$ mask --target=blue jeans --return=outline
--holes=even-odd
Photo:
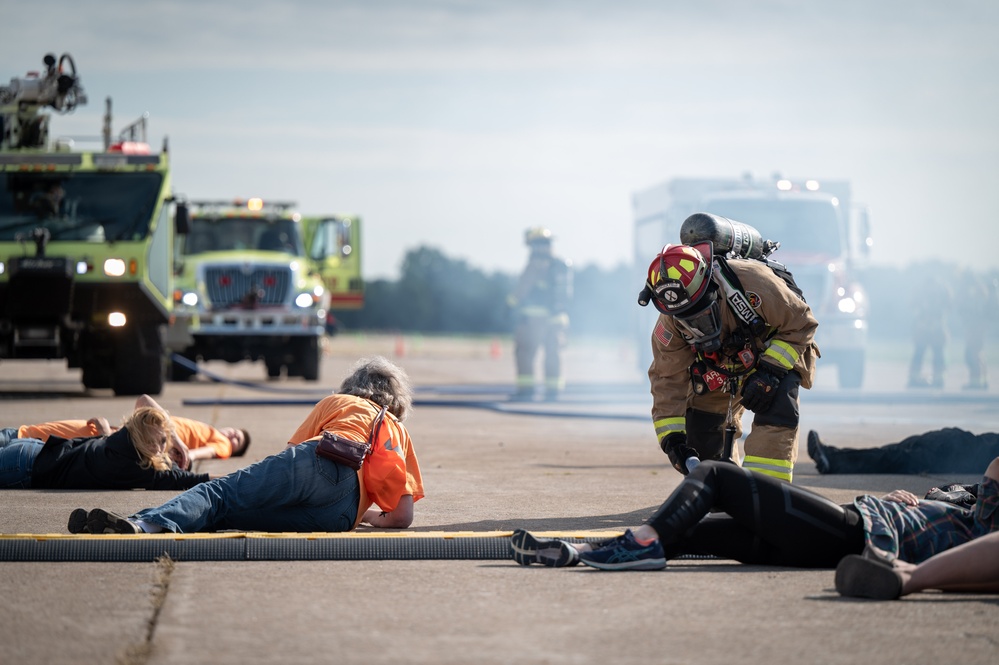
[[[224,477],[199,484],[158,507],[142,510],[130,518],[158,525],[170,531],[185,533],[228,529],[279,532],[346,532],[353,528],[357,512],[360,491],[357,474],[354,470],[315,455],[316,440],[293,446]]]
[[[0,489],[30,489],[31,474],[34,462],[44,445],[42,441],[32,438],[17,438],[17,428],[0,428]]]

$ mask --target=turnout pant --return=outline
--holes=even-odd
[[[772,405],[766,412],[754,414],[752,428],[745,441],[745,459],[741,462],[744,467],[791,482],[798,451],[799,401],[800,375],[792,370],[781,381]],[[686,413],[688,444],[698,452],[698,458],[719,460],[723,457],[724,433],[730,396],[727,391],[720,390],[694,396]],[[736,440],[741,434],[741,420],[745,410],[737,394],[732,405]]]

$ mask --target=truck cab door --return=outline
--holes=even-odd
[[[363,301],[363,291],[361,273],[359,238],[359,219],[352,216],[331,216],[303,219],[304,234],[308,249],[308,256],[313,269],[318,272],[331,298],[331,309],[354,309],[360,307]]]

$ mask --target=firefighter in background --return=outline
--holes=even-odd
[[[751,431],[745,442],[744,468],[791,482],[798,449],[799,387],[811,388],[819,351],[813,339],[818,325],[807,303],[762,260],[714,256],[710,241],[693,245],[666,245],[650,265],[645,288],[639,298],[640,305],[652,301],[660,313],[652,335],[653,359],[649,372],[653,402],[652,416],[659,444],[677,470],[686,475],[689,462],[725,457],[725,427],[734,428],[734,440],[741,436],[741,418],[746,408],[755,413]],[[739,457],[734,446],[730,456]]]
[[[927,275],[917,292],[913,294],[912,309],[913,316],[912,327],[914,349],[910,364],[908,388],[940,388],[944,387],[945,350],[949,337],[946,325],[946,320],[953,298],[950,288],[939,276]],[[929,380],[923,373],[923,363],[928,351],[930,358],[930,375]]]
[[[555,256],[552,247],[553,236],[548,228],[534,227],[525,231],[525,242],[530,251],[528,262],[508,302],[515,314],[516,399],[532,399],[535,391],[535,364],[539,349],[543,348],[545,398],[551,400],[556,399],[564,387],[563,358],[569,326],[568,306],[572,291],[571,263]]]
[[[964,358],[968,373],[968,382],[963,386],[963,390],[988,390],[988,375],[985,354],[985,338],[988,331],[994,324],[995,314],[999,311],[995,281],[978,275],[970,269],[964,269],[961,280],[961,310],[963,314]]]

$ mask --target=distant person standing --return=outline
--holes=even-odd
[[[535,364],[540,348],[544,353],[544,379],[545,399],[556,400],[565,384],[563,361],[569,326],[568,305],[572,292],[572,280],[571,263],[554,255],[552,245],[553,238],[550,229],[535,226],[525,231],[525,241],[530,251],[528,262],[513,293],[509,296],[509,303],[515,314],[516,399],[533,399],[535,388]]]
[[[915,295],[912,308],[914,349],[910,364],[908,388],[942,388],[944,384],[945,352],[948,336],[945,322],[947,312],[951,307],[952,295],[949,288],[939,277],[927,276],[926,281]],[[928,351],[930,358],[930,378],[923,375],[923,363]]]
[[[968,372],[968,382],[962,387],[966,390],[988,390],[987,367],[984,350],[986,333],[998,310],[995,280],[987,280],[966,269],[962,283],[962,310],[966,315],[963,320],[965,349],[964,357]]]

